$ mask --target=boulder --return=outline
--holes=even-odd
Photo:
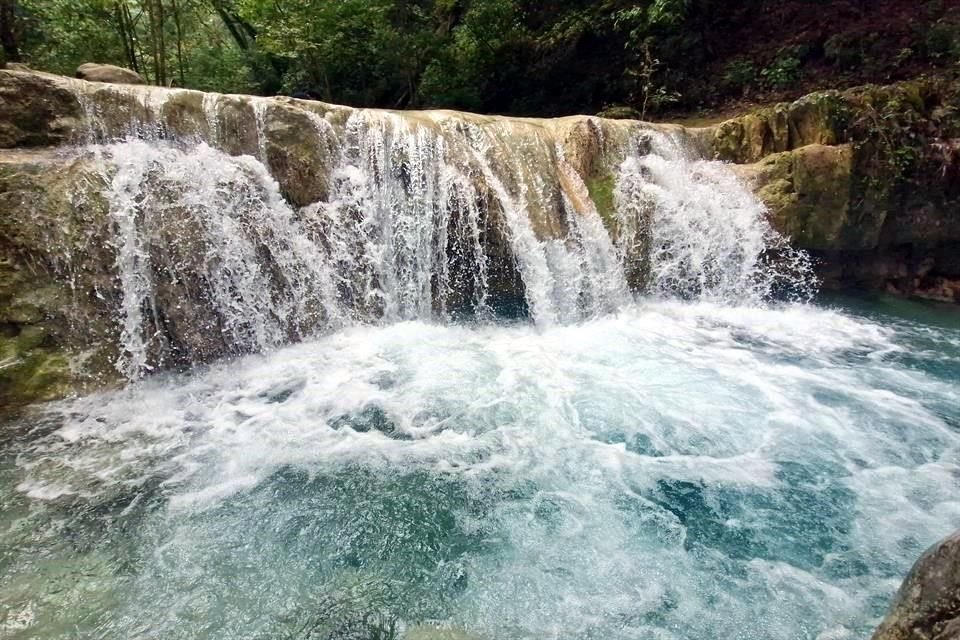
[[[53,77],[35,73],[10,70],[0,70],[0,148],[47,146],[67,143],[82,117],[82,110],[76,96]]]
[[[98,82],[122,84],[145,84],[144,79],[135,71],[114,65],[94,63],[86,63],[79,66],[75,74],[77,78],[93,82]]]
[[[9,408],[62,396],[71,391],[99,387],[118,378],[112,364],[116,356],[111,309],[116,300],[111,273],[115,257],[102,241],[107,224],[107,207],[99,192],[102,178],[85,157],[45,151],[0,151],[0,270],[0,407]]]
[[[960,530],[925,552],[915,564],[900,588],[886,617],[873,636],[872,640],[955,640],[960,637]]]
[[[736,168],[737,173],[749,180],[754,190],[767,207],[774,226],[800,248],[822,250],[851,250],[875,248],[878,244],[883,219],[864,221],[852,215],[853,158],[855,153],[850,145],[830,146],[814,144],[795,150],[772,155],[755,164]]]
[[[271,101],[265,109],[263,126],[265,161],[288,201],[302,207],[327,198],[329,189],[329,174],[336,161],[338,151],[335,133],[320,116],[310,118],[310,112]]]

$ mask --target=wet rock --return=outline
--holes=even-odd
[[[737,168],[738,173],[749,180],[756,193],[767,206],[774,226],[797,246],[806,249],[825,249],[840,250],[869,249],[877,246],[883,219],[875,220],[872,225],[854,216],[851,197],[853,181],[853,148],[847,145],[833,147],[816,144],[773,155],[754,165]]]
[[[7,408],[62,396],[70,391],[105,384],[117,377],[111,366],[114,352],[110,314],[113,255],[103,242],[107,208],[96,187],[99,178],[83,157],[36,151],[0,151],[0,244],[0,406]]]
[[[331,127],[321,117],[311,118],[310,112],[271,102],[264,112],[264,125],[266,161],[287,200],[298,206],[304,206],[327,198],[329,190],[329,173],[337,159],[337,141]]]
[[[86,63],[79,66],[75,74],[77,78],[93,82],[98,82],[122,84],[145,84],[144,79],[135,71],[114,65],[94,63]]]
[[[927,550],[914,565],[897,594],[888,614],[873,636],[873,640],[955,640],[960,637],[960,531]]]
[[[27,147],[55,145],[67,142],[81,119],[81,108],[76,96],[59,82],[56,77],[3,69],[0,73],[0,148]]]

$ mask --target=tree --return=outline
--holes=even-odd
[[[18,11],[17,0],[0,0],[0,44],[1,42],[5,61],[12,62],[19,62],[21,58],[19,47]]]

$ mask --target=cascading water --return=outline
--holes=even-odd
[[[229,345],[233,351],[261,351],[304,337],[322,326],[341,327],[345,320],[338,298],[336,275],[322,249],[309,239],[309,230],[283,200],[274,181],[261,164],[248,157],[231,158],[201,143],[187,151],[147,142],[129,141],[97,149],[113,173],[107,195],[114,227],[121,303],[123,357],[119,366],[129,378],[137,378],[152,367],[152,342],[165,339],[164,322],[191,322],[193,333],[215,335],[218,339],[203,342]]]
[[[763,205],[729,169],[720,163],[691,158],[675,138],[650,130],[641,141],[650,148],[644,153],[635,148],[620,165],[616,190],[618,221],[630,245],[621,247],[627,255],[639,250],[648,271],[648,291],[661,296],[697,297],[736,303],[761,303],[779,290],[790,289],[791,295],[801,299],[810,299],[815,282],[810,261],[804,253],[793,249],[767,222]]]
[[[348,111],[299,103],[140,89],[98,88],[74,82],[90,124],[79,153],[92,159],[108,206],[121,369],[134,385],[33,409],[0,450],[0,638],[291,638],[458,637],[465,632],[491,640],[551,638],[865,640],[910,562],[923,547],[960,525],[959,325],[952,315],[845,300],[837,310],[774,297],[810,295],[810,264],[768,225],[761,206],[725,166],[688,157],[681,142],[650,127],[607,123],[592,149],[606,158],[592,167],[569,141],[570,123],[499,119],[457,114]],[[281,139],[335,152],[310,177],[323,185],[314,201],[295,205]],[[612,177],[610,206],[591,196],[603,171]],[[187,374],[159,370],[212,362]]]
[[[484,223],[478,204],[478,195],[469,177],[448,162],[446,140],[422,127],[409,127],[396,115],[358,112],[347,123],[342,157],[333,174],[334,186],[331,200],[310,207],[310,215],[324,228],[323,237],[332,265],[342,280],[344,297],[360,309],[372,309],[385,321],[444,316],[455,297],[464,294],[461,302],[477,314],[488,312],[487,260],[480,240]],[[453,274],[458,267],[463,273]]]
[[[573,322],[618,310],[633,300],[627,281],[638,251],[624,242],[648,235],[640,260],[648,267],[642,288],[659,295],[699,296],[732,301],[762,301],[784,275],[778,267],[792,260],[805,284],[803,257],[792,251],[764,220],[762,207],[722,164],[687,160],[676,142],[651,130],[637,134],[650,149],[642,155],[631,144],[617,173],[617,222],[622,232],[615,244],[576,169],[564,158],[564,149],[539,132],[512,156],[513,132],[509,124],[418,120],[383,112],[359,111],[351,115],[338,133],[325,118],[305,109],[317,146],[333,140],[340,149],[330,171],[329,196],[300,209],[286,202],[268,168],[268,100],[251,102],[255,139],[252,155],[230,157],[214,147],[224,143],[220,99],[203,96],[205,132],[191,139],[171,139],[162,118],[172,94],[165,99],[139,97],[132,103],[146,123],[124,123],[119,132],[128,138],[111,142],[100,105],[85,100],[91,139],[107,141],[108,147],[93,146],[107,179],[120,293],[121,369],[131,380],[170,361],[198,361],[225,354],[260,351],[353,323],[458,317],[490,318],[505,285],[491,275],[515,270],[531,319],[541,327]],[[186,306],[202,312],[204,322],[188,329],[173,326]],[[763,263],[770,250],[779,251],[778,262]]]

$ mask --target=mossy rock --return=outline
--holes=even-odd
[[[812,144],[831,145],[845,142],[850,115],[846,100],[838,92],[828,91],[808,95],[793,103],[784,103],[756,110],[716,126],[712,144],[713,155],[716,159],[738,163],[751,163],[756,162],[768,155],[788,151]]]
[[[755,191],[768,209],[771,222],[780,232],[789,237],[794,245],[804,249],[821,250],[867,250],[878,246],[884,219],[866,220],[858,216],[852,198],[854,159],[854,149],[849,145],[833,146],[809,145],[796,150],[773,155],[739,172],[751,181]]]
[[[642,120],[642,115],[640,111],[632,107],[626,106],[610,106],[597,113],[598,117],[617,120],[621,119],[626,120]]]
[[[33,151],[4,151],[0,153],[0,209],[6,214],[0,217],[0,407],[9,408],[58,397],[91,384],[112,381],[116,375],[111,366],[116,353],[112,315],[114,255],[106,242],[107,205],[100,193],[103,186],[102,175],[92,169],[83,155]]]
[[[48,146],[60,144],[69,141],[82,118],[82,110],[76,96],[58,83],[56,77],[20,71],[0,70],[0,148]]]
[[[606,228],[611,234],[615,234],[618,228],[616,210],[615,192],[616,180],[615,175],[607,174],[588,179],[586,183],[590,196]]]
[[[13,407],[37,401],[53,399],[64,395],[70,391],[73,385],[73,376],[69,360],[58,348],[49,331],[42,326],[32,325],[20,328],[7,325],[6,332],[14,334],[0,337],[0,406]]]

